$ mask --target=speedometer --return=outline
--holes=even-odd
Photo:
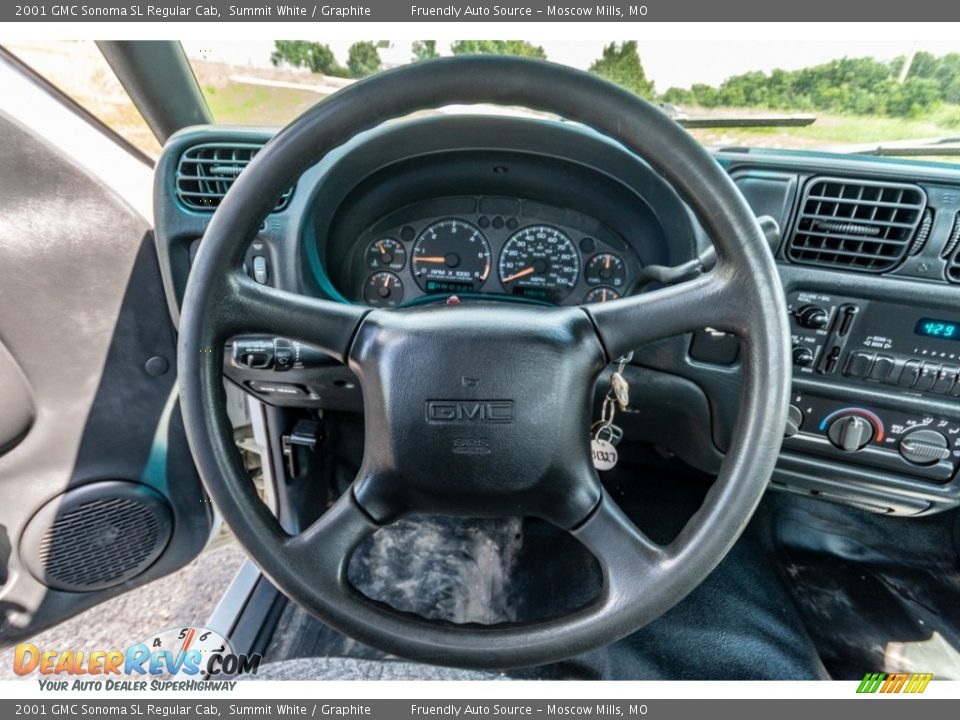
[[[523,228],[509,238],[501,253],[499,265],[500,280],[505,289],[512,294],[559,303],[569,294],[576,284],[580,273],[580,262],[578,252],[569,237],[559,229],[548,225],[536,225]]]
[[[411,257],[411,269],[418,285],[426,292],[461,292],[477,290],[484,284],[490,274],[492,259],[489,243],[481,230],[469,222],[457,219],[446,219],[435,222],[422,231],[415,243]]]

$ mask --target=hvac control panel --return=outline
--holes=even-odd
[[[960,466],[960,421],[931,414],[919,414],[876,407],[855,406],[809,394],[795,394],[790,407],[784,447],[838,460],[850,461],[920,478],[937,483],[945,483],[951,480]]]
[[[897,390],[960,398],[960,314],[929,312],[905,306],[814,292],[799,291],[790,294],[788,301],[792,331],[794,372],[796,376],[829,377],[884,386]]]

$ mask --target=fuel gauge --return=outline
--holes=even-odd
[[[401,243],[391,238],[382,238],[370,244],[367,253],[367,267],[371,270],[385,269],[395,271],[402,270],[406,262],[407,252]]]
[[[364,301],[369,305],[379,307],[392,307],[397,305],[402,301],[404,293],[403,283],[399,277],[390,271],[383,271],[374,274],[369,277],[364,286],[363,295]]]
[[[593,257],[587,264],[584,271],[585,280],[588,285],[607,285],[617,288],[622,288],[626,281],[626,268],[623,260],[618,256],[612,253],[601,253]]]

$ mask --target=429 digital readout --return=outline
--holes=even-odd
[[[960,340],[960,323],[946,320],[931,318],[922,318],[916,322],[914,330],[915,334],[922,336],[950,340]]]

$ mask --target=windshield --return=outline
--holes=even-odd
[[[956,161],[960,126],[960,55],[945,43],[922,46],[915,43],[721,41],[702,43],[604,41],[449,40],[391,41],[373,40],[352,42],[277,41],[183,43],[215,120],[220,123],[282,125],[324,96],[358,79],[399,65],[452,54],[503,53],[542,58],[594,72],[658,104],[708,146],[789,149],[923,156],[928,159]]]

